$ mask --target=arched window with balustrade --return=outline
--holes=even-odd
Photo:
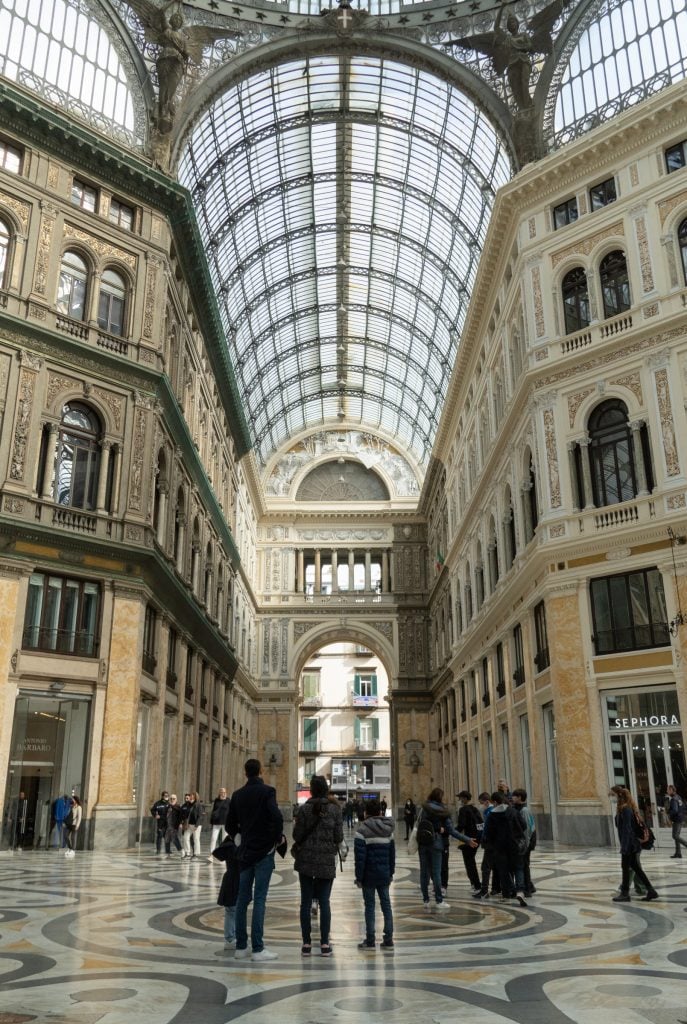
[[[100,439],[102,427],[98,416],[89,406],[78,402],[70,402],[64,406],[59,430],[56,454],[54,486],[54,499],[58,504],[89,510],[96,508],[101,458],[101,448]]]
[[[653,487],[653,476],[650,443],[646,425],[643,420],[629,421],[627,406],[622,400],[616,398],[604,401],[594,408],[588,418],[588,441],[578,447],[576,454],[577,487],[582,506],[589,504],[589,488],[593,506],[598,507],[620,503],[650,492]]]
[[[683,273],[683,279],[686,285],[687,283],[687,217],[679,224],[677,235]]]
[[[75,320],[82,321],[87,318],[87,302],[89,269],[84,259],[76,252],[68,250],[63,255],[60,267],[56,305],[59,312]]]
[[[8,285],[10,269],[10,247],[12,239],[12,234],[9,227],[3,219],[0,219],[0,289],[5,289]]]
[[[127,285],[124,277],[112,268],[106,268],[103,273],[101,280],[98,304],[98,326],[103,330],[109,333],[120,337],[125,334],[125,321],[127,297]]]
[[[629,309],[631,304],[628,272],[625,253],[621,250],[616,250],[609,253],[600,263],[599,272],[604,312],[604,317],[609,318],[617,315]]]
[[[589,326],[591,318],[588,285],[586,273],[582,267],[575,267],[564,276],[561,284],[565,329],[566,334],[574,333]]]

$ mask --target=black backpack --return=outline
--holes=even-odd
[[[64,825],[68,828],[72,827],[74,823],[74,817],[73,810],[70,809],[64,821]]]
[[[419,847],[425,847],[433,845],[436,834],[432,820],[421,813],[417,826],[417,842]]]

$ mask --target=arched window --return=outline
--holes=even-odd
[[[687,217],[680,224],[678,228],[678,242],[680,250],[684,280],[687,285]]]
[[[493,515],[490,520],[488,550],[488,557],[490,584],[490,588],[493,593],[499,579],[498,540],[494,517]]]
[[[95,413],[82,403],[72,402],[64,406],[61,420],[57,451],[55,485],[57,504],[91,510],[96,508],[98,478],[100,469],[100,449],[99,436],[101,432],[101,425]]]
[[[84,320],[86,313],[86,304],[88,273],[88,269],[84,260],[75,252],[68,251],[63,254],[60,270],[57,299],[57,307],[60,312],[76,320]]]
[[[587,279],[584,269],[577,266],[566,274],[562,282],[562,294],[565,322],[565,332],[569,334],[588,327],[590,322],[590,308]]]
[[[588,427],[590,441],[589,450],[594,504],[598,507],[634,499],[639,491],[637,459],[641,462],[641,474],[645,477],[647,489],[652,488],[652,479],[648,440],[645,424],[640,429],[638,450],[636,450],[625,404],[616,398],[605,402],[595,408],[589,418]]]
[[[0,288],[6,287],[6,279],[9,275],[9,252],[11,237],[10,232],[4,221],[0,220]]]
[[[111,269],[106,269],[102,276],[99,296],[98,315],[98,324],[100,328],[112,334],[119,336],[124,335],[124,322],[126,302],[126,284],[121,275]]]
[[[602,261],[599,268],[604,310],[604,316],[608,318],[617,315],[630,308],[630,294],[626,258],[624,252],[617,250],[608,254]]]

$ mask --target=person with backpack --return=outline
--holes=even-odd
[[[675,851],[671,859],[682,858],[681,846],[687,847],[687,842],[681,838],[681,831],[685,819],[686,809],[685,803],[679,795],[674,785],[667,786],[667,795],[669,799],[668,816],[671,823],[672,835],[675,845]]]
[[[633,871],[636,879],[646,888],[646,894],[641,898],[644,903],[658,898],[658,894],[641,867],[640,859],[641,847],[640,835],[644,830],[644,826],[639,816],[639,811],[636,803],[626,787],[617,785],[611,788],[611,795],[616,796],[617,806],[615,822],[619,837],[621,857],[621,884],[619,892],[612,898],[614,902],[630,902],[630,872]]]
[[[471,793],[464,789],[458,795],[461,805],[458,815],[457,824],[457,830],[474,839],[479,843],[484,825],[482,815],[472,802]],[[460,847],[463,858],[466,874],[472,886],[473,892],[481,891],[481,884],[480,877],[476,864],[477,848],[464,844]]]
[[[444,803],[444,791],[437,786],[430,793],[427,799],[423,804],[417,821],[416,834],[420,866],[420,883],[424,908],[430,911],[429,884],[431,877],[437,911],[447,911],[450,907],[443,897],[441,881],[442,860],[444,848],[448,843],[450,836],[476,849],[478,844],[476,840],[456,830],[452,822],[448,808]]]
[[[496,790],[491,794],[492,809],[485,827],[484,843],[489,850],[495,874],[498,878],[502,901],[516,899],[520,906],[526,907],[527,903],[524,894],[524,885],[522,873],[522,859],[527,847],[527,842],[525,826],[517,810],[507,802],[503,792]]]
[[[383,919],[383,941],[379,944],[382,951],[390,952],[394,950],[393,929],[393,918],[389,890],[395,870],[395,859],[394,824],[393,819],[382,814],[379,802],[374,798],[366,805],[366,818],[357,829],[354,841],[355,885],[363,891],[365,919],[365,939],[359,943],[358,948],[365,951],[374,951],[376,947],[375,922],[375,896],[379,898]]]

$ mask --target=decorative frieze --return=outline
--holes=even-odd
[[[293,628],[294,642],[298,642],[302,637],[306,633],[318,624],[314,621],[297,621],[293,623]]]
[[[624,234],[624,222],[620,220],[600,231],[577,240],[566,248],[559,250],[551,255],[552,268],[554,269],[564,260],[573,255],[588,256],[597,245],[607,238]]]
[[[642,215],[636,217],[634,221],[639,257],[643,291],[646,295],[654,290],[654,285],[653,272],[645,217]]]
[[[588,387],[572,394],[568,396],[568,402],[569,424],[572,429],[575,423],[577,412],[580,406],[595,390],[593,387]]]
[[[643,405],[643,395],[639,370],[624,375],[610,379],[608,383],[612,386],[618,386],[626,388],[632,392],[640,406]]]
[[[56,210],[46,207],[43,211],[41,219],[34,274],[33,291],[39,295],[45,295],[52,242],[52,236],[55,222]]]
[[[611,363],[627,361],[633,355],[669,344],[674,340],[684,338],[684,330],[681,326],[670,330],[644,338],[624,348],[595,357],[571,367],[550,374],[534,382],[535,390],[542,390],[559,384],[572,377],[577,377]]]
[[[371,622],[365,623],[378,632],[390,642],[392,642],[393,636],[393,623],[389,621],[369,621]]]
[[[24,235],[27,231],[30,213],[30,205],[14,196],[12,196],[0,189],[0,205],[14,214],[21,227]]]
[[[661,227],[665,224],[665,222],[675,208],[687,203],[687,190],[683,190],[658,203],[658,208]]]
[[[142,506],[143,467],[144,463],[146,429],[147,425],[147,411],[141,406],[136,406],[134,420],[134,430],[132,444],[131,478],[129,496],[129,509],[140,511]]]
[[[114,425],[117,430],[121,429],[123,413],[124,401],[122,397],[104,389],[97,387],[93,387],[93,396],[105,405],[110,411]]]
[[[30,431],[30,426],[36,379],[35,367],[23,365],[20,372],[18,392],[19,396],[14,433],[10,469],[10,479],[23,482],[26,465],[26,457]]]
[[[544,336],[545,330],[542,289],[541,284],[541,270],[539,266],[535,266],[531,268],[531,274],[535,323],[535,331],[538,338]]]
[[[153,336],[154,320],[154,316],[156,305],[156,301],[158,274],[160,263],[156,258],[150,258],[147,265],[145,292],[142,337],[150,340]]]

